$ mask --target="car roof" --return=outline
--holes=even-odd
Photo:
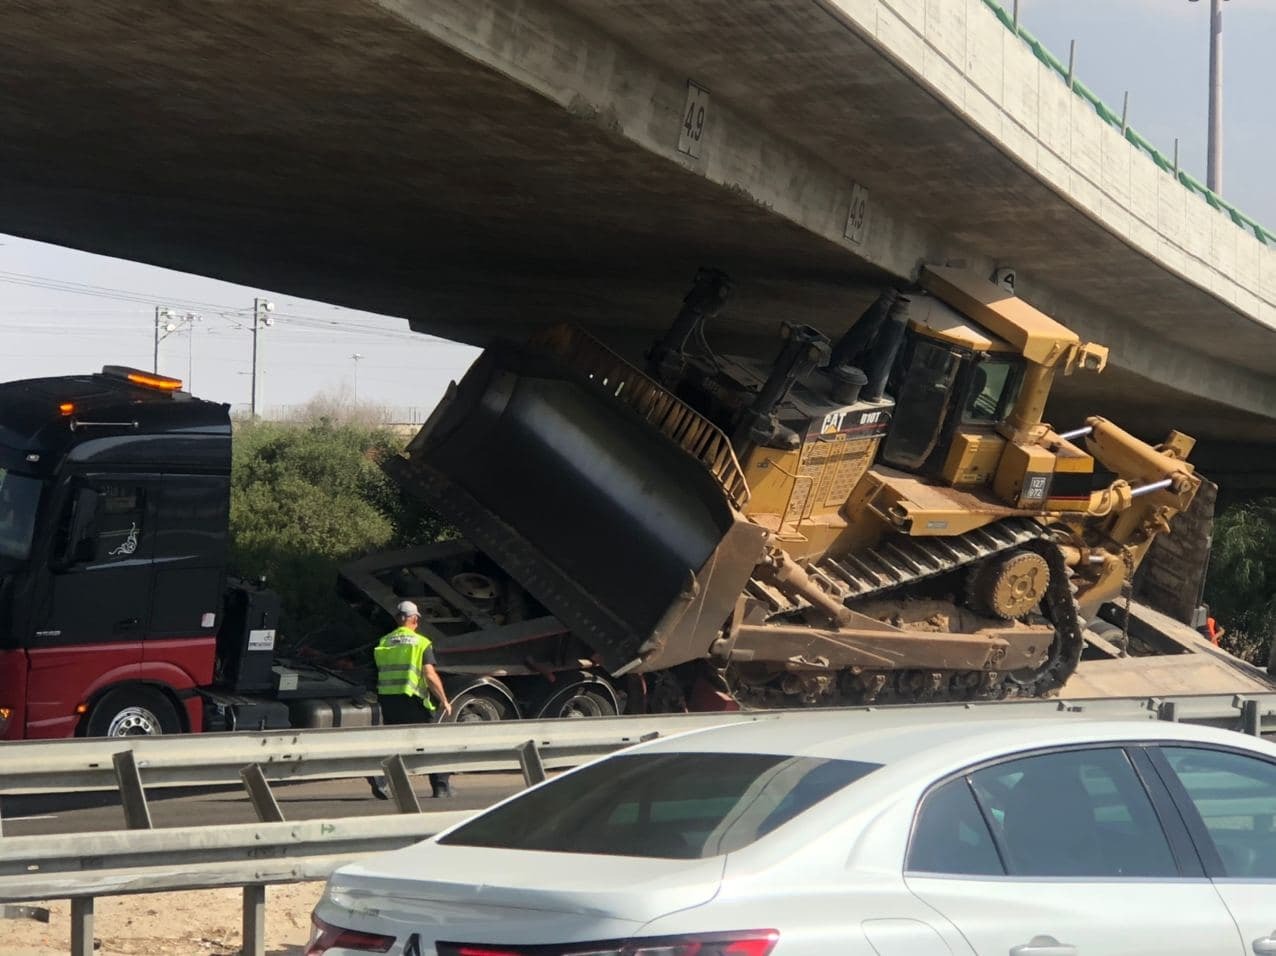
[[[1069,713],[1037,718],[968,718],[950,713],[932,720],[907,712],[878,711],[870,713],[835,713],[790,714],[694,731],[643,745],[646,750],[664,752],[752,752],[853,760],[889,765],[928,754],[970,763],[997,754],[1019,750],[1075,745],[1093,742],[1170,740],[1258,749],[1276,756],[1276,745],[1227,730],[1155,720],[1102,720]]]

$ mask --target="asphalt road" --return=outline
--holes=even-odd
[[[0,818],[5,836],[106,831],[126,828],[117,793],[95,792],[0,798]],[[243,788],[168,789],[147,791],[154,827],[199,826],[257,822],[251,805]],[[286,820],[378,815],[396,812],[390,802],[374,799],[364,778],[304,783],[275,784],[272,788]],[[452,776],[453,799],[434,800],[427,776],[412,778],[423,810],[479,810],[523,788],[522,775],[509,773],[482,773]]]

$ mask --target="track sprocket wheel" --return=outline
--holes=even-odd
[[[1048,563],[1042,555],[1030,550],[1016,550],[987,561],[972,572],[970,583],[970,594],[973,606],[997,617],[1009,620],[1016,619],[1036,609],[1045,596],[1050,583],[1050,571]]]

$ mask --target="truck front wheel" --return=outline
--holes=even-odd
[[[111,691],[104,695],[91,710],[86,730],[87,737],[122,737],[126,736],[175,734],[182,730],[174,705],[160,692],[148,687],[123,687]]]

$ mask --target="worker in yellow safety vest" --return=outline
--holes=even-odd
[[[403,601],[396,608],[397,628],[382,637],[373,652],[378,674],[377,693],[382,723],[395,725],[429,723],[450,714],[451,706],[442,682],[437,672],[431,641],[416,631],[419,621],[419,610],[412,601]],[[452,797],[448,773],[430,774],[434,798]],[[369,779],[374,795],[381,799],[388,799],[389,793],[383,778]],[[431,699],[431,691],[438,701],[441,711]]]

